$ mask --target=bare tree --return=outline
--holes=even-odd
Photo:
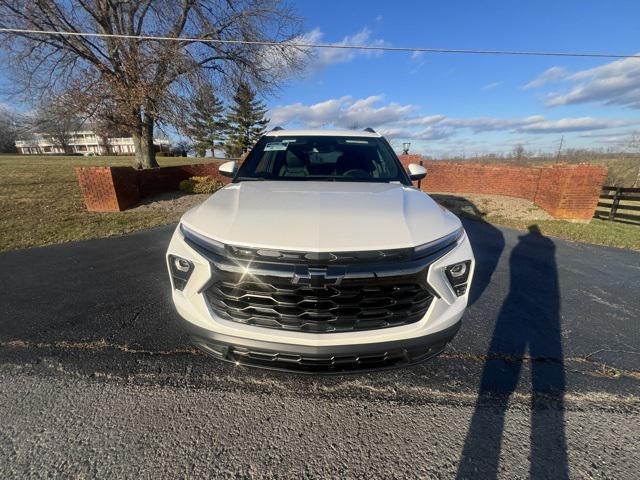
[[[113,154],[113,147],[110,140],[111,138],[126,137],[130,134],[120,126],[112,123],[109,119],[104,116],[94,115],[94,117],[88,119],[89,125],[88,129],[94,132],[98,140],[98,143],[101,155],[106,155]]]
[[[524,146],[522,144],[518,144],[514,146],[512,153],[512,158],[513,158],[518,162],[522,161],[526,153],[525,150]]]
[[[72,149],[71,145],[74,135],[81,127],[83,122],[76,114],[75,109],[67,103],[69,102],[65,94],[41,103],[32,119],[32,131],[37,134],[43,134],[49,137],[54,145],[59,148],[65,153],[71,153]]]
[[[631,135],[626,150],[633,153],[640,153],[640,133],[636,132]],[[634,188],[640,187],[640,160],[638,160],[638,171],[634,182],[632,186]]]
[[[269,92],[285,78],[299,69],[307,51],[279,46],[267,47],[254,44],[212,43],[206,40],[233,40],[289,42],[300,35],[300,21],[295,12],[280,0],[149,0],[127,1],[99,0],[0,0],[0,27],[43,31],[85,32],[112,35],[171,37],[178,40],[167,41],[132,38],[70,36],[33,33],[17,33],[3,36],[2,45],[20,91],[15,93],[49,95],[53,92],[72,91],[77,107],[89,116],[105,118],[112,123],[126,127],[134,141],[136,155],[134,166],[138,168],[157,167],[153,142],[154,127],[160,123],[173,124],[180,116],[184,105],[199,85],[206,82],[228,94],[241,78],[263,92]]]
[[[176,141],[172,149],[171,148],[171,153],[175,156],[183,157],[187,157],[188,153],[195,149],[192,143],[186,139],[180,139]]]
[[[0,106],[0,153],[16,153],[16,140],[26,135],[28,128],[28,124],[26,116],[4,106]]]

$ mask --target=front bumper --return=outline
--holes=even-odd
[[[198,347],[218,358],[240,364],[305,372],[339,372],[406,365],[420,362],[440,353],[457,332],[467,303],[468,291],[462,296],[456,295],[445,274],[445,268],[453,263],[470,260],[469,287],[474,269],[473,254],[466,235],[460,238],[453,247],[438,255],[422,270],[429,288],[434,292],[434,298],[424,316],[417,321],[401,326],[334,333],[315,333],[269,328],[236,322],[216,315],[203,293],[214,277],[216,267],[212,265],[211,257],[187,242],[178,227],[172,238],[167,254],[189,259],[195,265],[190,278],[182,290],[173,288],[172,295],[177,311],[184,320],[184,325]]]
[[[185,325],[192,338],[194,345],[206,353],[218,359],[236,364],[303,373],[334,373],[357,372],[376,369],[401,367],[420,363],[442,352],[459,330],[461,322],[459,321],[453,325],[433,334],[402,340],[357,345],[305,346],[256,340],[225,335],[201,328],[185,321]]]

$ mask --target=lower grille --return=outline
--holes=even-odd
[[[426,313],[433,299],[429,291],[417,283],[402,282],[402,277],[393,282],[379,282],[372,280],[320,287],[294,285],[289,279],[262,277],[260,282],[244,281],[238,282],[221,280],[209,286],[204,292],[210,306],[216,315],[228,320],[262,327],[319,333],[340,332],[375,329],[405,325],[419,321]]]
[[[199,341],[194,344],[207,353],[219,359],[239,364],[272,369],[294,371],[304,373],[339,373],[397,367],[419,363],[433,357],[443,351],[446,345],[446,341],[434,345],[404,349],[400,348],[372,353],[348,355],[302,355],[289,353],[269,351],[236,346],[230,346],[203,341]]]

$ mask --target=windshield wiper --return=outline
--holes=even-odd
[[[234,180],[239,181],[263,181],[266,179],[262,177],[238,177]]]

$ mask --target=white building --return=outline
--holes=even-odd
[[[72,132],[69,143],[70,152],[64,152],[52,139],[50,135],[44,134],[34,134],[32,139],[24,140],[17,140],[15,143],[19,154],[59,154],[70,153],[90,155],[90,154],[97,155],[129,155],[135,153],[132,137],[109,138],[107,152],[101,140],[92,130]],[[170,147],[170,143],[168,139],[164,138],[157,138],[153,140],[157,151],[168,151]]]

